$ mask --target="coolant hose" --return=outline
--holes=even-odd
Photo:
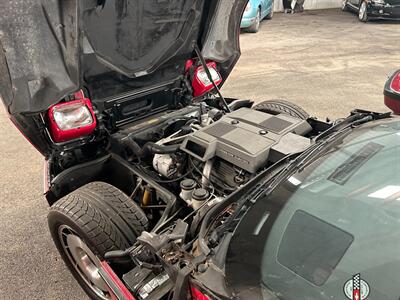
[[[149,152],[149,153],[154,154],[169,154],[174,153],[178,151],[180,147],[180,144],[168,145],[161,145],[151,142],[147,142],[143,147],[143,151],[145,154]]]
[[[127,137],[120,140],[122,144],[125,148],[127,148],[138,158],[142,157],[143,152],[141,147],[134,141],[131,138]]]
[[[178,151],[180,147],[180,144],[168,145],[160,145],[153,142],[147,142],[142,148],[132,139],[128,137],[128,138],[123,139],[121,140],[124,146],[130,149],[134,155],[135,154],[138,157],[144,157],[150,154],[167,154],[174,153]]]

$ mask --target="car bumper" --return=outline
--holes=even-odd
[[[392,6],[387,5],[383,5],[371,4],[369,8],[368,15],[370,18],[381,19],[385,19],[400,20],[400,5]]]
[[[244,17],[243,19],[242,17],[241,25],[240,27],[242,28],[246,28],[252,26],[254,23],[256,18],[254,17]]]

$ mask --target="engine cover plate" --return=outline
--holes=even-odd
[[[251,173],[254,173],[269,161],[274,162],[285,155],[305,150],[310,144],[310,139],[301,136],[312,130],[307,121],[281,114],[279,115],[273,115],[247,108],[242,108],[226,115],[216,122],[195,132],[184,140],[180,149],[204,162],[215,157],[223,159]]]

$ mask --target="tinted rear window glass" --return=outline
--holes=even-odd
[[[302,277],[316,285],[320,286],[324,284],[353,241],[352,235],[337,228],[303,211],[299,210],[295,212],[286,229],[279,248],[277,261]]]

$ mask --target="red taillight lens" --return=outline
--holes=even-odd
[[[202,65],[200,66],[195,69],[192,83],[193,91],[195,92],[192,94],[196,97],[203,95],[207,92],[213,89],[213,84],[208,77],[206,72]],[[207,62],[207,67],[215,84],[219,85],[222,81],[221,75],[218,73],[216,63],[214,62],[209,62],[208,64]]]
[[[96,120],[90,100],[88,98],[84,98],[83,93],[80,92],[75,94],[76,100],[57,104],[53,106],[49,109],[48,114],[50,133],[54,142],[63,142],[75,139],[92,133],[96,126]]]
[[[78,128],[90,125],[94,122],[90,111],[86,103],[82,100],[78,100],[74,101],[60,105],[52,107],[52,115],[56,124],[57,124],[58,128],[64,131]]]
[[[400,115],[400,70],[396,72],[389,78],[389,79],[385,85],[384,94],[384,101],[386,106],[392,110],[394,114]]]
[[[400,71],[396,73],[393,78],[391,82],[390,87],[392,90],[400,95]]]
[[[200,290],[193,286],[190,286],[191,298],[193,300],[209,300],[211,299],[200,291]]]

